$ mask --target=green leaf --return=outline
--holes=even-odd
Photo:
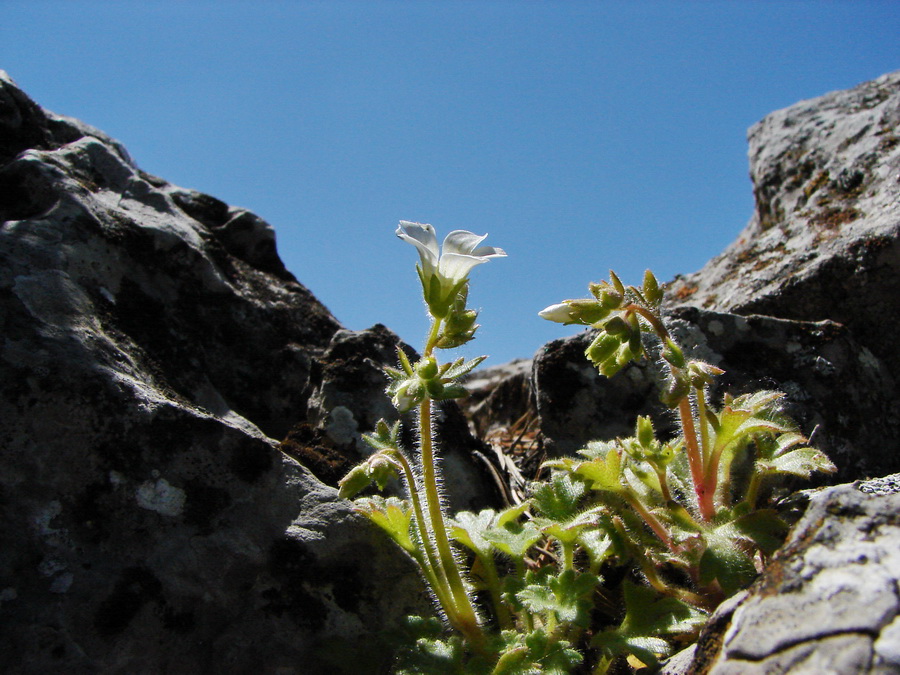
[[[675,598],[659,594],[651,588],[634,584],[626,580],[623,584],[623,591],[626,608],[626,615],[620,627],[620,632],[632,637],[662,635],[675,635],[692,632],[699,624],[705,622],[707,614]]]
[[[817,471],[828,473],[836,471],[836,466],[821,452],[809,446],[792,450],[774,458],[757,462],[757,470],[763,473],[774,474],[789,474],[809,478],[811,474]]]
[[[758,575],[752,558],[740,544],[738,533],[730,524],[706,534],[707,546],[700,559],[698,567],[700,582],[707,585],[717,579],[725,594],[730,595],[747,586]]]
[[[593,459],[597,458],[601,459],[605,459],[609,451],[620,447],[616,441],[594,441],[589,441],[584,448],[578,450],[577,453],[589,459]]]
[[[461,359],[455,362],[452,367],[442,374],[442,379],[446,381],[458,378],[469,373],[484,361],[488,356],[480,356],[465,362]]]
[[[652,272],[649,269],[644,272],[643,287],[642,292],[647,301],[654,306],[659,304],[662,301],[663,293],[656,278]]]
[[[408,502],[395,497],[385,498],[378,496],[356,500],[354,504],[354,510],[366,517],[386,532],[388,536],[409,553],[414,553],[417,549],[417,544],[414,537],[413,509]]]
[[[589,516],[579,515],[572,519],[564,522],[538,517],[533,520],[534,524],[539,527],[544,535],[556,539],[566,546],[576,542],[580,533],[585,530],[596,526]]]
[[[341,498],[348,499],[352,498],[371,485],[373,479],[369,472],[368,463],[364,462],[352,468],[339,482],[339,495]]]
[[[583,509],[581,505],[582,500],[588,489],[584,482],[573,479],[569,473],[557,472],[552,475],[549,481],[532,483],[531,504],[536,511],[550,520],[564,522],[574,519]]]
[[[393,672],[399,675],[487,675],[491,671],[484,665],[476,670],[471,664],[466,664],[464,643],[460,637],[454,636],[444,639],[423,637],[416,640],[413,647],[401,651]]]
[[[517,520],[530,506],[528,501],[509,507],[497,514],[496,523],[497,527],[504,527],[508,525],[513,525]]]
[[[339,482],[339,495],[343,498],[352,498],[374,482],[380,490],[384,489],[391,480],[398,477],[398,464],[390,455],[399,451],[392,449],[388,449],[371,456],[366,460],[349,471]]]
[[[618,277],[613,270],[609,270],[610,280],[613,286],[618,293],[623,296],[627,293],[624,285]]]
[[[542,538],[540,530],[530,522],[522,523],[508,523],[501,527],[496,527],[484,532],[483,537],[503,553],[515,559],[523,559],[530,548]]]
[[[670,645],[659,636],[666,635],[675,635],[694,632],[707,618],[704,613],[674,598],[660,595],[652,589],[624,580],[623,585],[623,595],[626,607],[625,617],[619,627],[597,634],[591,641],[592,646],[599,648],[610,658],[619,655],[632,653],[647,665],[655,665],[659,656],[669,654]]]
[[[738,534],[752,541],[765,553],[772,554],[783,544],[789,527],[778,515],[774,509],[763,509],[748,513],[737,518],[734,522],[734,527]]]
[[[599,577],[593,574],[567,569],[557,576],[544,575],[538,579],[540,583],[530,584],[517,593],[517,597],[524,607],[535,613],[554,613],[559,621],[585,628],[589,625],[590,611],[593,605],[591,598],[594,590],[599,583]]]
[[[622,467],[619,453],[614,447],[610,447],[603,459],[599,457],[587,462],[583,462],[575,467],[575,473],[589,482],[592,490],[603,490],[621,494],[625,489],[622,483]]]
[[[583,656],[573,649],[568,641],[550,638],[541,628],[531,632],[523,633],[512,631],[504,631],[501,636],[506,643],[501,650],[501,654],[491,675],[569,675],[574,667],[581,663]]]
[[[599,566],[603,561],[614,553],[613,542],[607,530],[603,528],[592,528],[581,530],[578,535],[578,541],[587,553],[590,559],[592,568]]]
[[[450,536],[479,555],[484,556],[490,555],[494,545],[485,538],[485,534],[496,525],[497,513],[490,509],[485,509],[476,514],[466,511],[457,513],[455,517],[449,521],[450,527]]]

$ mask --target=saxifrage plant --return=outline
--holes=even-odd
[[[461,379],[485,359],[439,361],[437,354],[473,340],[477,313],[467,307],[470,270],[505,252],[481,244],[485,237],[459,230],[450,233],[439,248],[433,226],[402,221],[396,234],[419,249],[418,273],[431,322],[421,358],[414,364],[398,349],[399,368],[387,368],[391,399],[400,412],[417,410],[419,446],[414,453],[401,446],[399,422],[391,425],[382,420],[366,439],[374,453],[341,481],[341,495],[350,499],[373,485],[383,490],[395,476],[403,481],[408,498],[369,496],[355,498],[355,509],[376,524],[417,563],[435,601],[436,617],[408,619],[409,642],[398,654],[395,673],[523,674],[592,672],[654,664],[677,644],[692,641],[710,612],[729,595],[749,583],[782,542],[788,526],[767,498],[778,478],[836,470],[822,453],[812,448],[781,409],[782,393],[767,390],[725,399],[718,407],[708,400],[709,384],[723,371],[710,364],[688,358],[666,327],[659,308],[664,293],[649,270],[641,287],[625,286],[612,271],[610,280],[590,285],[590,297],[555,304],[539,313],[546,320],[587,326],[596,331],[585,355],[603,376],[611,377],[653,349],[665,369],[660,400],[678,416],[680,434],[660,440],[649,417],[637,418],[634,437],[590,442],[574,456],[544,462],[547,478],[531,483],[527,500],[501,511],[445,513],[432,422],[433,403],[463,397],[467,393]]]

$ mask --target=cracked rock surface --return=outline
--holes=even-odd
[[[818,675],[890,674],[900,672],[900,589],[897,584],[900,567],[900,488],[900,475],[865,483],[841,485],[814,493],[804,516],[796,523],[784,547],[777,553],[760,578],[748,591],[721,606],[694,648],[675,658],[661,671],[665,675],[777,675],[783,673]]]

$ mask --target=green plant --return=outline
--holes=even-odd
[[[585,354],[603,376],[612,377],[631,361],[647,356],[648,345],[657,352],[666,372],[660,399],[679,416],[680,433],[670,440],[659,439],[650,418],[637,418],[634,437],[588,443],[576,456],[545,462],[546,478],[531,484],[527,501],[501,511],[461,512],[451,518],[444,512],[431,421],[432,403],[465,396],[460,378],[481,363],[483,358],[440,363],[435,350],[456,347],[474,338],[476,313],[467,308],[468,274],[473,267],[505,252],[479,245],[484,238],[462,230],[450,233],[439,250],[432,226],[402,222],[396,234],[419,249],[418,273],[432,322],[421,358],[414,364],[399,350],[400,367],[387,369],[391,382],[388,390],[398,411],[418,409],[419,453],[408,453],[399,443],[399,425],[382,421],[367,439],[375,453],[341,480],[341,495],[352,498],[373,484],[382,490],[394,475],[403,479],[409,498],[357,497],[354,508],[379,526],[418,564],[444,620],[414,617],[409,620],[409,642],[397,658],[396,673],[604,673],[628,660],[652,665],[676,644],[692,640],[712,609],[723,599],[751,581],[766,558],[781,544],[787,526],[765,498],[774,481],[785,475],[808,477],[815,471],[834,471],[831,461],[807,443],[779,407],[782,393],[766,391],[725,399],[719,408],[707,401],[710,382],[723,371],[707,363],[687,358],[664,324],[660,311],[662,292],[653,274],[646,272],[642,287],[626,286],[611,272],[610,281],[590,285],[591,297],[552,305],[539,314],[548,320],[585,325],[597,331]]]

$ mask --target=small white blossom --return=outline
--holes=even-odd
[[[456,230],[449,233],[439,248],[434,227],[429,224],[400,221],[396,233],[399,238],[414,245],[419,252],[421,264],[419,268],[426,300],[431,308],[439,314],[446,313],[448,307],[467,279],[472,268],[493,258],[506,256],[505,251],[496,247],[479,245],[488,235],[480,236],[466,230]]]
[[[551,321],[559,323],[567,324],[575,321],[573,309],[568,303],[558,303],[548,307],[538,313],[541,318]]]

